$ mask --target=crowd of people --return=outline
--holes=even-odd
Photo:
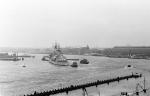
[[[66,92],[67,95],[69,91],[71,91],[79,89],[85,90],[86,87],[95,86],[97,87],[98,85],[105,84],[109,84],[109,83],[117,81],[118,82],[121,80],[127,79],[128,80],[130,78],[137,78],[142,77],[142,74],[136,74],[138,73],[133,74],[133,72],[131,75],[119,77],[113,78],[106,80],[97,80],[93,82],[83,84],[79,85],[71,85],[68,87],[56,89],[50,90],[51,91],[37,92],[36,91],[32,94],[28,94],[23,96],[48,96],[60,93]]]

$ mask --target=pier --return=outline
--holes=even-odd
[[[97,87],[99,85],[106,84],[110,85],[109,84],[113,82],[118,82],[119,84],[119,81],[123,80],[127,80],[132,78],[136,78],[134,79],[142,77],[142,74],[134,73],[132,73],[132,74],[124,76],[118,76],[113,78],[101,80],[91,81],[93,82],[88,82],[83,84],[79,84],[73,85],[74,84],[67,86],[69,87],[65,87],[51,90],[42,92],[37,92],[35,91],[34,93],[25,95],[23,96],[49,96],[61,93],[65,93],[68,94],[68,92],[80,89],[84,91],[83,92],[87,93],[86,92],[86,88],[88,87],[95,86]]]
[[[66,60],[78,61],[81,59],[68,59]]]

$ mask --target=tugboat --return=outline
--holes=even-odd
[[[69,66],[69,63],[67,59],[63,54],[60,47],[56,42],[54,46],[54,50],[49,56],[49,63],[56,65],[63,66]]]
[[[82,59],[80,62],[80,64],[89,64],[89,61],[86,59]]]
[[[78,66],[77,62],[72,61],[74,62],[69,66],[74,67],[78,67]]]

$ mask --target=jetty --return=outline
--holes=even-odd
[[[55,88],[48,91],[40,92],[36,92],[35,90],[35,92],[31,94],[23,95],[24,96],[50,96],[61,93],[65,93],[67,94],[71,91],[77,90],[81,89],[83,92],[87,93],[86,88],[89,87],[95,86],[97,87],[98,85],[107,84],[109,85],[110,83],[117,82],[119,83],[121,80],[126,80],[134,78],[136,78],[134,79],[142,77],[142,74],[141,73],[133,72],[130,73],[130,75],[128,71],[126,74],[119,73],[121,74],[117,76],[117,75],[110,78],[104,78],[101,80],[97,78],[96,80],[88,81],[87,81],[83,83],[83,82],[73,84],[73,83],[65,87],[66,86],[64,86],[60,88]]]
[[[66,59],[68,60],[79,61],[81,59]]]

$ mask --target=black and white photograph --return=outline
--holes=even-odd
[[[0,0],[0,96],[150,96],[150,0]]]

